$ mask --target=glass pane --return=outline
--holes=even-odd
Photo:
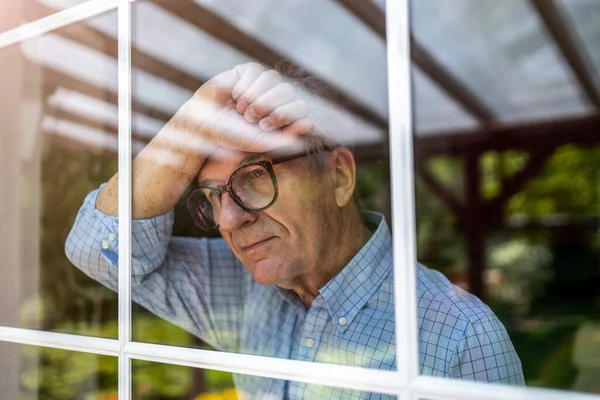
[[[6,249],[1,268],[4,278],[0,286],[3,301],[0,310],[0,324],[19,327],[107,337],[117,337],[117,295],[87,276],[97,277],[100,250],[110,239],[108,230],[115,227],[90,225],[96,216],[92,207],[80,208],[86,194],[111,177],[117,171],[117,160],[116,111],[116,60],[102,52],[111,45],[82,22],[4,49],[0,49],[0,77],[3,89],[0,94],[2,125],[8,128],[2,131],[3,188],[2,205],[4,220],[1,230]],[[116,12],[96,17],[117,23]],[[77,216],[79,222],[71,229]]]
[[[577,34],[577,38],[582,41],[583,46],[593,63],[595,75],[594,76],[597,87],[600,87],[600,51],[597,50],[600,48],[600,27],[597,22],[600,17],[600,2],[596,0],[560,0],[559,4],[563,7],[559,7],[565,14],[568,23]]]
[[[542,118],[553,118],[588,112],[590,108],[581,95],[580,89],[561,53],[548,35],[540,18],[527,1],[521,0],[498,2],[491,0],[458,0],[440,3],[436,0],[412,1],[412,27],[415,40],[431,53],[444,68],[476,96],[482,104],[491,109],[500,119],[514,122]]]
[[[116,357],[105,356],[48,348],[0,342],[0,389],[3,399],[33,400],[42,399],[54,400],[73,399],[116,400],[118,392],[118,362]]]
[[[395,369],[391,239],[386,220],[390,213],[385,107],[378,111],[377,105],[386,103],[385,76],[385,44],[337,2],[256,2],[230,1],[215,3],[140,1],[133,3],[134,23],[133,80],[134,138],[139,145],[134,151],[133,299],[142,306],[133,307],[133,340],[388,369]],[[222,187],[241,164],[254,162],[265,167],[255,170],[270,174],[261,207],[243,201],[251,197],[246,191],[256,189],[247,179],[234,185],[234,194]],[[256,122],[233,96],[232,87],[218,86],[232,75],[256,110],[278,117],[287,135]],[[206,227],[216,216],[206,214],[210,196],[188,195],[201,184],[213,188],[213,201],[221,201],[218,231],[204,231],[193,222]],[[358,70],[333,80],[333,67],[342,63],[369,71],[366,84]],[[346,52],[360,38],[368,43],[375,39],[378,54]],[[329,67],[317,59],[324,47],[338,50],[331,53]],[[310,18],[315,29],[300,36],[301,22]],[[227,90],[222,97],[209,97],[215,87]],[[268,39],[261,30],[261,21],[271,27]],[[208,80],[238,65],[236,69],[205,85]],[[302,46],[290,46],[292,35],[302,41]],[[355,86],[363,96],[355,97],[348,88]],[[243,15],[257,19],[252,24],[239,18]],[[270,24],[273,15],[286,24]],[[172,34],[157,34],[156,26]],[[312,132],[299,138],[300,129]],[[310,149],[310,157],[301,152]]]
[[[2,7],[2,16],[0,19],[0,33],[6,31],[16,28],[29,22],[32,22],[50,15],[69,7],[84,3],[86,0],[35,0],[31,1],[27,0],[14,0],[12,1],[3,2]]]
[[[600,350],[598,317],[600,297],[600,142],[597,137],[598,114],[555,121],[513,122],[496,121],[491,126],[462,133],[430,133],[415,138],[415,163],[418,234],[418,258],[429,270],[419,266],[419,339],[422,374],[488,382],[534,386],[600,393]],[[455,10],[444,14],[442,23],[428,24],[419,8],[433,14],[437,12],[425,2],[415,2],[414,29],[425,37],[441,39],[429,44],[431,53],[450,70],[460,58],[471,75],[461,77],[463,83],[486,89],[477,94],[497,111],[502,111],[490,99],[498,84],[508,97],[518,97],[533,81],[521,71],[522,65],[534,65],[547,50],[533,31],[531,19],[539,20],[522,2],[454,1]],[[477,26],[471,36],[480,45],[490,38],[496,38],[485,50],[462,40],[460,46],[444,47],[442,37],[455,39],[466,34],[469,25]],[[485,66],[493,61],[498,69],[504,64],[497,83],[480,85],[478,74],[494,72]],[[514,47],[531,46],[534,51],[515,54],[507,52]],[[573,104],[570,98],[556,99],[556,104],[568,108]],[[440,285],[442,276],[433,270],[443,273],[456,286]],[[528,40],[516,42],[514,34],[526,30]],[[520,78],[503,84],[501,77]],[[515,61],[504,65],[507,54]],[[416,109],[427,106],[416,101]],[[478,296],[484,304],[463,290]]]
[[[469,114],[453,100],[442,90],[425,74],[417,67],[413,66],[412,71],[414,97],[414,120],[415,130],[417,135],[426,135],[430,133],[437,133],[450,132],[460,130],[470,130],[477,127],[478,123],[474,117]]]
[[[379,36],[336,1],[307,0],[299,2],[280,2],[269,0],[258,0],[253,2],[251,6],[244,0],[213,1],[207,0],[193,0],[197,3],[216,13],[250,36],[254,37],[281,54],[297,62],[310,68],[313,72],[345,90],[358,100],[374,108],[382,116],[387,116],[387,97],[380,95],[387,92],[386,51],[385,43]],[[293,15],[293,23],[282,24],[281,21],[289,18]]]
[[[132,368],[133,376],[133,400],[163,399],[176,400],[218,400],[269,399],[360,399],[379,400],[396,398],[391,396],[372,392],[363,392],[347,389],[290,381],[286,381],[241,374],[232,374],[228,372],[133,360]]]

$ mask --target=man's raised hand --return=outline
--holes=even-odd
[[[267,70],[257,63],[248,63],[235,67],[216,76],[199,88],[189,101],[185,103],[169,123],[187,146],[196,146],[203,152],[209,152],[216,147],[222,147],[250,152],[263,152],[296,143],[296,136],[311,131],[315,126],[308,118],[308,108],[305,102],[299,98],[294,86],[284,81],[280,74],[273,70]]]

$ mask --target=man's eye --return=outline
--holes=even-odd
[[[256,169],[251,172],[251,177],[256,178],[260,177],[266,174],[266,172],[264,169],[260,168]]]

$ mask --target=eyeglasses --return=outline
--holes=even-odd
[[[211,187],[207,185],[203,185],[192,191],[187,200],[187,206],[193,221],[201,230],[208,231],[218,228],[222,207],[222,196],[224,192],[229,192],[233,201],[244,210],[254,212],[265,210],[274,204],[278,196],[278,185],[273,166],[282,163],[307,156],[306,152],[294,154],[255,162],[244,165],[234,171],[225,185],[217,187]]]

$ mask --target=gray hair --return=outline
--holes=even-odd
[[[319,121],[312,120],[315,124],[315,129],[309,133],[302,135],[299,137],[304,146],[307,153],[310,165],[311,171],[315,173],[319,173],[323,172],[326,166],[325,159],[325,155],[341,145],[331,138],[322,128]],[[303,94],[309,94],[320,98],[327,102],[331,103],[329,94],[325,88],[313,77],[307,74],[305,70],[287,60],[282,60],[274,67],[282,76],[286,81],[299,88],[298,93],[301,98]],[[303,99],[309,104],[308,99]]]

